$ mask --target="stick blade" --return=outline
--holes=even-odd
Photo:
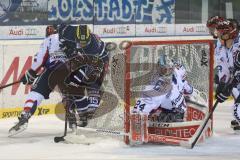
[[[63,136],[61,137],[54,137],[54,142],[57,143],[65,141],[64,137]]]
[[[182,141],[179,143],[180,145],[181,146],[188,149],[192,149],[193,148],[193,144],[188,141]]]

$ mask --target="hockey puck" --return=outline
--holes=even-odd
[[[54,142],[57,143],[63,141],[65,141],[64,137],[54,137]]]

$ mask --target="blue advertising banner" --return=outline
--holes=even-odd
[[[137,0],[136,7],[136,23],[145,24],[173,24],[175,21],[175,0]]]
[[[49,0],[48,5],[48,20],[49,22],[74,23],[79,23],[92,24],[93,22],[93,14],[94,16],[93,9],[94,7],[93,0]]]
[[[0,25],[34,25],[60,23],[80,23],[97,25],[116,24],[173,24],[175,21],[175,0],[0,0]]]
[[[0,25],[27,25],[31,24],[35,25],[42,24],[46,24],[48,19],[47,8],[48,0],[1,0],[0,3]]]
[[[135,10],[137,2],[136,0],[121,0],[123,1],[115,0],[96,0],[95,3],[96,10],[94,18],[94,24],[98,25],[105,24],[134,24],[135,22]]]
[[[174,23],[175,14],[174,10],[175,6],[175,0],[49,0],[48,7],[48,20],[57,22],[61,21],[62,22],[81,23],[98,25],[105,24],[133,24],[137,23],[144,24],[170,24]]]

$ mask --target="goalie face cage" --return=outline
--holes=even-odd
[[[130,121],[129,117],[131,108],[134,105],[136,98],[140,96],[141,91],[144,84],[148,83],[151,76],[151,72],[153,68],[153,64],[156,64],[159,57],[159,54],[164,53],[171,59],[175,59],[180,60],[185,67],[187,72],[187,80],[194,88],[203,93],[202,98],[205,99],[205,105],[209,107],[209,110],[211,110],[213,103],[213,87],[214,49],[214,44],[212,40],[185,40],[173,41],[133,41],[131,47],[127,49],[126,54],[126,58],[125,65],[126,69],[125,76],[125,99],[124,124],[125,132],[128,133],[130,132]],[[125,136],[124,140],[126,144],[129,144],[129,137]]]

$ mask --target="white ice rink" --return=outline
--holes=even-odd
[[[17,120],[15,119],[0,120],[0,159],[6,160],[9,159],[35,159],[33,160],[42,159],[79,159],[83,160],[87,159],[96,160],[119,160],[140,160],[144,159],[149,160],[192,160],[207,160],[211,159],[218,160],[240,160],[240,135],[235,135],[230,126],[230,122],[232,118],[230,104],[228,102],[223,105],[219,106],[214,114],[214,136],[203,143],[196,145],[194,149],[187,149],[177,146],[151,145],[147,145],[136,147],[130,147],[125,145],[124,143],[114,139],[102,139],[91,145],[75,144],[63,144],[59,143],[57,144],[53,142],[53,137],[57,135],[61,135],[63,131],[64,122],[59,120],[54,115],[48,116],[33,117],[30,122],[28,129],[23,133],[14,138],[7,138],[7,132],[11,125]]]

